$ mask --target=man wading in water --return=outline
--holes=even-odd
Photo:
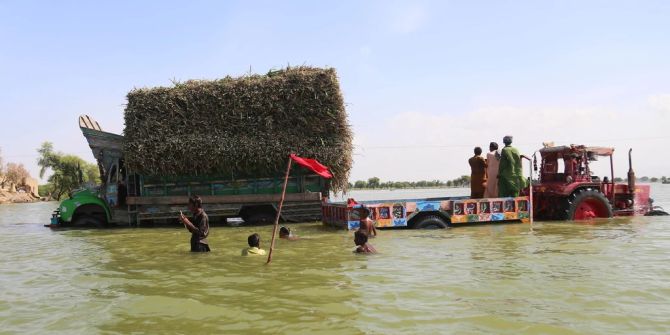
[[[189,211],[194,214],[192,220],[189,219],[181,213],[179,219],[192,234],[190,242],[191,246],[191,252],[209,252],[210,250],[207,240],[207,237],[209,233],[209,224],[208,217],[202,208],[202,201],[200,197],[196,196],[189,197],[188,206]]]

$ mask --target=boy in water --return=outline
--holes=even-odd
[[[248,237],[248,243],[249,247],[242,250],[242,254],[243,256],[252,255],[266,255],[266,251],[262,249],[260,249],[260,238],[259,234],[255,233]]]
[[[368,239],[368,236],[363,232],[359,230],[355,232],[354,237],[354,241],[357,246],[356,250],[354,251],[357,253],[376,253],[376,249],[371,245],[367,243]]]
[[[284,226],[281,226],[279,232],[279,238],[289,240],[297,240],[300,238],[298,237],[293,235],[290,229]]]
[[[376,237],[377,233],[375,226],[374,228],[374,223],[369,217],[365,217],[360,220],[360,224],[359,231],[360,231],[366,234],[369,238],[373,238]]]

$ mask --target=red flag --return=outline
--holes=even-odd
[[[305,158],[294,155],[296,154],[291,154],[290,157],[293,161],[300,165],[304,167],[325,178],[333,178],[332,174],[328,171],[328,167],[324,166],[315,159]]]

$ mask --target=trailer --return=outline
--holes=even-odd
[[[354,203],[341,202],[337,203],[324,203],[322,207],[322,221],[325,225],[352,230],[359,228],[360,221],[367,214],[377,228],[395,228],[402,227],[418,229],[436,229],[465,224],[515,222],[530,222],[530,198],[525,196],[510,198],[471,199],[467,197],[447,197],[416,199],[362,201]]]

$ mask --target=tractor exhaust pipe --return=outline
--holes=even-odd
[[[627,176],[628,176],[628,190],[630,194],[634,194],[635,190],[635,183],[636,179],[635,174],[632,167],[632,157],[631,152],[632,154],[632,148],[631,148],[628,153],[629,159],[629,168]]]

